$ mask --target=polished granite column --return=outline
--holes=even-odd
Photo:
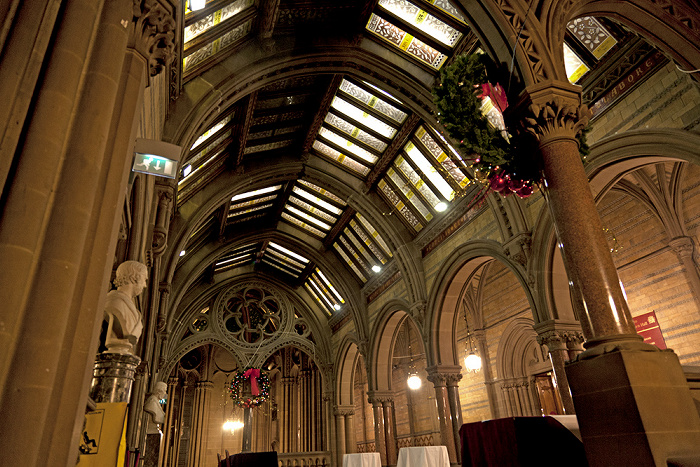
[[[569,278],[580,291],[583,299],[582,327],[586,335],[585,350],[566,369],[589,463],[593,466],[628,465],[642,466],[665,465],[667,457],[694,454],[700,451],[700,421],[677,356],[672,351],[662,352],[646,343],[636,334],[631,314],[624,297],[579,153],[576,134],[587,125],[590,113],[586,106],[581,104],[580,88],[569,83],[546,81],[528,88],[515,108],[524,130],[536,138],[544,176],[544,192],[555,226]]]
[[[438,417],[441,435],[441,444],[446,446],[451,463],[457,463],[457,458],[455,440],[455,436],[453,432],[452,416],[449,403],[449,399],[447,387],[447,379],[452,376],[451,372],[447,373],[442,371],[440,367],[433,366],[426,369],[428,373],[428,380],[432,382],[434,386]]]

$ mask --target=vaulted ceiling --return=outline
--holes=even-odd
[[[477,205],[482,187],[473,181],[470,166],[448,143],[430,110],[430,89],[441,68],[457,54],[476,51],[479,46],[461,10],[447,0],[234,0],[209,0],[204,9],[186,13],[182,27],[182,46],[173,83],[181,91],[178,100],[192,101],[190,114],[174,112],[172,137],[187,148],[177,180],[177,208],[182,224],[174,223],[175,266],[172,273],[179,277],[182,294],[229,276],[263,274],[304,292],[328,318],[334,316],[352,296],[368,295],[402,269],[393,264],[397,254],[413,244],[403,255],[416,255],[450,223]],[[589,23],[569,25],[568,75],[599,95],[605,88],[606,73],[617,70],[600,60],[606,53],[619,56],[637,44],[628,32],[612,24]],[[593,30],[598,36],[593,44],[584,37]]]

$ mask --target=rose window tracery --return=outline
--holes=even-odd
[[[246,344],[254,344],[271,337],[283,328],[284,306],[280,298],[259,286],[253,285],[248,285],[235,289],[231,289],[224,294],[220,303],[222,329],[234,339]]]

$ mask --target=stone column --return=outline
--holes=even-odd
[[[345,430],[346,440],[345,444],[347,453],[357,453],[357,447],[354,424],[354,406],[346,411],[345,416]]]
[[[195,466],[202,466],[206,465],[207,433],[211,399],[211,393],[214,386],[212,382],[208,381],[202,381],[197,383],[195,388],[193,412],[192,417],[189,456],[189,461],[188,465]]]
[[[461,441],[459,431],[463,423],[461,406],[459,394],[459,389],[458,382],[462,379],[461,368],[457,367],[460,371],[450,374],[446,378],[446,383],[448,399],[452,421],[452,425],[456,454],[457,462],[461,464]]]
[[[537,338],[538,344],[547,346],[557,387],[565,414],[575,414],[574,404],[565,370],[565,364],[569,361],[570,357],[567,344],[568,340],[567,335],[572,327],[580,329],[580,326],[576,323],[565,323],[557,324],[554,319],[545,322],[536,324],[535,329],[538,334]]]
[[[394,466],[397,462],[397,451],[396,428],[396,424],[394,408],[394,402],[393,397],[384,396],[382,399],[382,409],[384,420],[385,438],[387,457],[387,465]]]
[[[168,399],[166,407],[166,416],[164,424],[163,448],[159,464],[160,467],[167,467],[174,464],[173,457],[173,448],[174,440],[177,434],[175,420],[175,394],[177,394],[178,378],[176,377],[171,377],[168,381]]]
[[[478,351],[482,359],[482,370],[487,392],[488,400],[492,418],[500,418],[500,413],[498,401],[498,394],[491,369],[490,358],[484,329],[477,329],[473,333]]]
[[[427,379],[433,383],[435,391],[439,425],[441,434],[441,443],[447,447],[450,463],[456,463],[457,459],[455,441],[455,436],[453,432],[453,426],[446,380],[454,374],[453,366],[445,369],[449,371],[443,371],[444,367],[433,366],[427,368],[428,375]]]
[[[371,390],[368,394],[368,400],[370,404],[372,404],[374,423],[375,445],[375,450],[380,453],[381,461],[382,465],[387,465],[387,453],[384,422],[385,424],[381,395]]]
[[[345,418],[344,411],[339,407],[341,406],[336,406],[334,409],[336,432],[336,443],[337,461],[336,461],[339,466],[343,464],[343,457],[346,452]]]
[[[700,421],[677,357],[673,352],[660,352],[655,347],[644,344],[636,333],[631,315],[624,298],[580,157],[575,136],[588,122],[590,111],[581,104],[580,89],[568,83],[547,81],[528,88],[514,110],[520,110],[524,130],[536,139],[544,175],[545,193],[557,233],[569,277],[580,289],[584,304],[583,328],[587,333],[586,350],[567,369],[588,461],[592,465],[624,465],[633,457],[636,465],[665,465],[668,456],[697,452],[700,445]],[[616,442],[609,442],[613,435]]]

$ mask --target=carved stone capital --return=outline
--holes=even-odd
[[[586,127],[592,114],[588,107],[581,103],[580,88],[566,83],[548,81],[527,89],[524,96],[518,104],[515,113],[510,115],[511,120],[514,117],[519,119],[517,123],[520,131],[530,134],[541,144],[558,139],[573,139],[580,131]]]
[[[339,416],[350,416],[354,415],[355,411],[355,410],[354,406],[346,406],[340,405],[334,407],[334,415]]]
[[[385,405],[385,404],[393,402],[394,396],[392,392],[376,391],[369,391],[367,394],[368,398],[368,402],[374,406]]]
[[[427,374],[427,379],[437,387],[442,386],[453,386],[457,384],[462,377],[461,372],[461,366],[450,366],[442,365],[440,366],[433,366],[426,368]]]
[[[175,5],[166,0],[133,0],[133,30],[128,45],[145,58],[148,63],[150,76],[156,76],[171,62],[174,56],[176,23],[175,19]]]
[[[566,337],[564,332],[552,330],[553,331],[547,331],[537,335],[537,341],[540,345],[544,345],[548,348],[549,352],[566,350]]]
[[[676,237],[669,241],[669,247],[675,252],[679,259],[692,258],[693,253],[694,249],[694,243],[691,237],[684,236],[686,237]]]

